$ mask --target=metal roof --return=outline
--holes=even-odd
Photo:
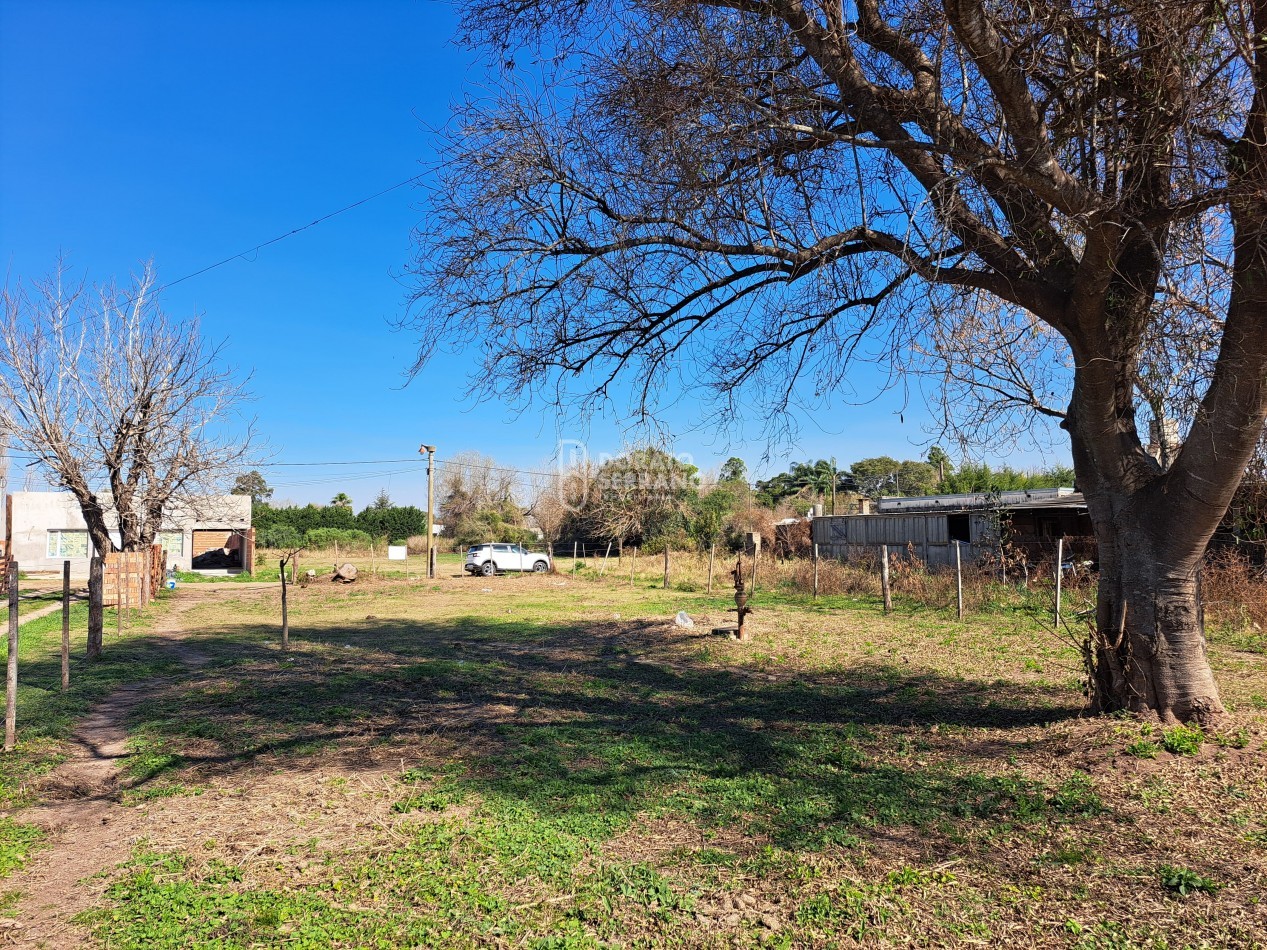
[[[1084,496],[1070,487],[1009,491],[994,494],[986,493],[968,493],[922,496],[881,498],[877,505],[876,513],[881,514],[982,510],[997,507],[1008,509],[1070,508],[1086,508]]]

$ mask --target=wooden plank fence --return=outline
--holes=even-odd
[[[107,607],[120,607],[138,609],[145,606],[151,600],[153,588],[151,582],[152,554],[149,550],[129,552],[112,552],[105,555],[104,562],[102,606]]]

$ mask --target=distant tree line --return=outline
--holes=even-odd
[[[982,492],[1072,485],[1072,473],[1067,467],[1032,473],[968,462],[957,466],[936,447],[922,460],[898,460],[885,456],[860,460],[843,467],[828,459],[793,463],[788,470],[752,484],[745,461],[734,456],[712,476],[660,449],[644,447],[631,450],[598,466],[579,467],[552,477],[536,487],[529,513],[548,543],[577,539],[638,546],[648,552],[661,550],[666,543],[677,549],[739,548],[749,533],[760,533],[765,544],[780,552],[796,553],[809,547],[809,533],[799,521],[817,504],[841,514],[857,511],[860,498],[887,495],[918,495],[945,492]]]
[[[615,546],[636,545],[649,552],[662,550],[666,543],[677,549],[739,548],[750,533],[759,533],[767,545],[792,550],[808,546],[808,533],[778,524],[804,517],[815,504],[840,514],[856,511],[861,497],[990,491],[1072,486],[1072,470],[1063,466],[1033,473],[965,461],[957,465],[936,446],[921,460],[900,460],[885,456],[862,459],[840,467],[832,460],[796,462],[783,472],[752,484],[744,459],[730,457],[713,476],[657,447],[637,447],[598,465],[579,466],[542,477],[525,494],[514,470],[476,452],[461,453],[444,462],[438,482],[437,522],[444,525],[444,535],[460,547],[489,542],[611,541]],[[351,498],[341,491],[326,506],[274,507],[266,500],[273,494],[257,471],[240,478],[235,492],[252,495],[257,542],[265,547],[327,547],[337,543],[365,544],[375,540],[403,543],[411,536],[426,534],[426,512],[414,506],[395,506],[383,491],[372,505],[355,514]]]
[[[274,506],[266,500],[274,494],[258,471],[253,471],[239,478],[233,489],[233,494],[247,494],[252,496],[252,522],[256,530],[256,543],[261,547],[284,549],[297,547],[326,548],[336,543],[352,546],[374,542],[404,544],[410,536],[426,535],[426,512],[414,506],[395,506],[385,491],[379,493],[373,504],[355,514],[350,497],[340,491],[328,505]]]
[[[828,513],[833,483],[837,497],[837,511],[842,514],[841,498],[847,499],[845,504],[854,504],[859,497],[912,496],[935,494],[989,492],[1073,486],[1073,470],[1065,465],[1037,471],[1021,471],[1008,466],[992,467],[986,463],[962,462],[956,465],[940,447],[933,447],[923,460],[900,460],[887,456],[862,459],[843,468],[828,460],[793,463],[787,471],[755,484],[758,501],[770,508],[790,499],[798,510],[807,511],[812,503],[823,503]]]

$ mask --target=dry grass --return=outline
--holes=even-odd
[[[1204,597],[1207,609],[1207,618],[1215,623],[1235,629],[1250,629],[1260,636],[1267,627],[1267,569],[1231,552],[1213,556],[1208,562],[1203,575]]]

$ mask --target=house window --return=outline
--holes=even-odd
[[[88,531],[81,530],[49,529],[48,533],[47,554],[48,558],[88,558],[90,549]]]
[[[165,553],[169,556],[183,556],[184,550],[184,531],[161,531],[156,534],[155,542],[160,545]]]

